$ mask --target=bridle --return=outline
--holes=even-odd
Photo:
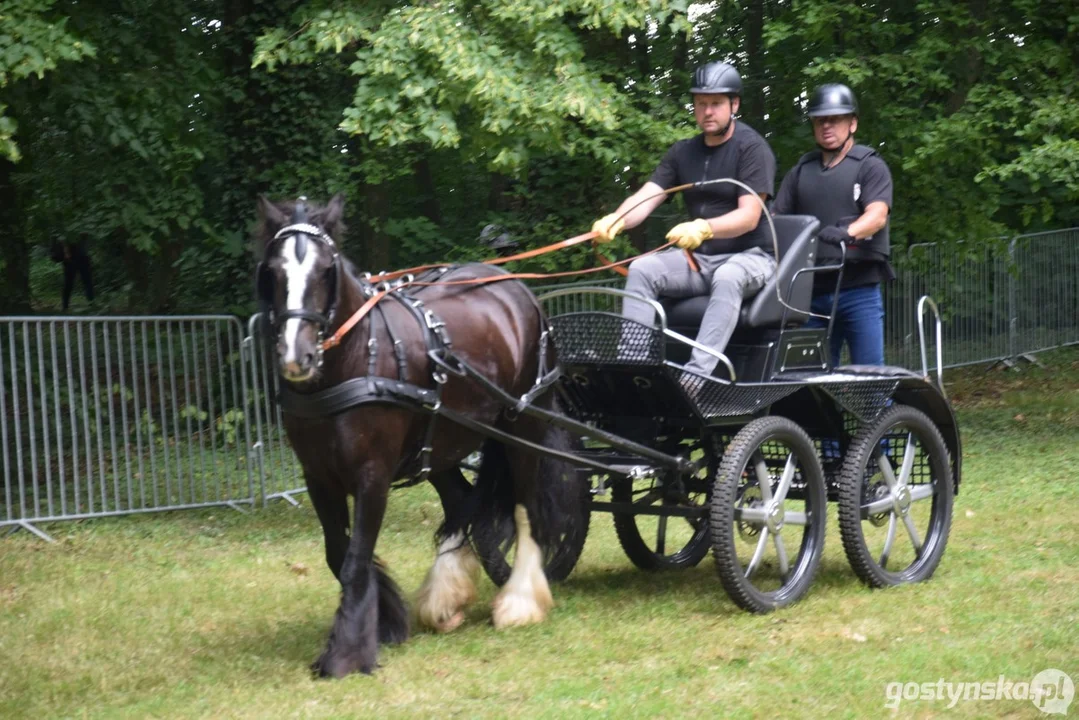
[[[332,253],[330,272],[332,280],[327,306],[323,313],[304,308],[283,310],[279,313],[274,311],[272,299],[272,274],[264,261],[259,263],[257,277],[259,301],[275,336],[279,335],[281,327],[287,320],[292,319],[314,323],[318,328],[316,348],[316,367],[322,367],[324,351],[323,343],[325,334],[334,321],[342,272],[340,256],[334,240],[321,228],[307,222],[306,207],[301,198],[292,217],[293,222],[277,231],[267,246],[267,256],[270,247],[290,237],[296,237],[296,258],[302,262],[306,252],[306,243],[309,238],[326,246]]]

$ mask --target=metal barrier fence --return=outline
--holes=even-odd
[[[31,523],[210,506],[254,504],[252,469],[247,456],[252,439],[248,416],[248,373],[241,356],[242,325],[231,316],[175,316],[171,317],[0,317],[0,460],[4,477],[0,508],[0,527],[21,527],[47,538]]]
[[[885,287],[886,361],[912,369],[920,369],[914,311],[918,297],[928,294],[936,300],[943,318],[944,367],[996,362],[1010,364],[1017,358],[1064,345],[1079,343],[1079,228],[1068,229],[987,241],[978,246],[965,244],[946,246],[923,244],[911,246],[905,254],[895,258],[897,280]]]
[[[253,383],[253,419],[257,440],[252,449],[258,463],[260,482],[260,492],[264,503],[281,497],[293,505],[297,504],[292,495],[306,491],[301,468],[295,454],[290,449],[284,429],[281,410],[276,400],[280,379],[272,358],[266,356],[270,346],[262,335],[265,329],[260,314],[256,314],[248,321],[248,335],[244,341],[244,350],[248,357]]]
[[[285,437],[280,410],[275,401],[279,380],[262,338],[258,315],[250,319],[246,338],[239,320],[230,316],[165,317],[0,317],[0,462],[3,472],[0,527],[23,527],[46,538],[32,523],[220,505],[236,507],[282,498],[295,503],[291,495],[305,491],[301,468]],[[885,288],[886,361],[915,370],[921,368],[915,311],[918,297],[928,294],[936,300],[943,318],[945,367],[1001,361],[1079,341],[1079,228],[988,242],[979,247],[917,245],[895,258],[898,279]],[[554,299],[551,314],[605,308],[574,294]],[[621,288],[622,277],[574,284]],[[534,287],[537,292],[574,286],[562,284]]]

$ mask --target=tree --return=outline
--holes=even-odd
[[[77,61],[94,55],[94,47],[66,30],[66,19],[53,13],[54,0],[11,0],[0,12],[0,135],[0,222],[8,231],[0,234],[0,259],[3,263],[4,278],[3,289],[0,293],[0,313],[27,312],[30,308],[29,275],[29,259],[22,233],[10,231],[20,226],[15,222],[21,214],[19,194],[15,184],[15,165],[21,158],[21,152],[14,138],[18,125],[17,116],[9,110],[9,103],[19,103],[38,88],[42,79],[62,61]]]

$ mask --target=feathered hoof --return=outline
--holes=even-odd
[[[429,572],[417,594],[415,602],[415,617],[419,625],[443,633],[452,631],[461,625],[465,618],[463,610],[476,599],[475,579],[479,570],[479,564],[470,548],[441,555]]]
[[[529,593],[505,592],[498,595],[492,603],[492,621],[495,629],[502,629],[539,623],[545,620],[549,611],[554,605],[549,590],[545,592]]]

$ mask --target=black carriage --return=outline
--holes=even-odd
[[[618,538],[629,560],[645,571],[695,566],[711,551],[722,583],[733,600],[747,611],[764,612],[793,603],[807,592],[821,560],[829,501],[837,503],[843,548],[856,575],[869,586],[880,587],[928,579],[939,564],[946,545],[960,474],[961,449],[958,426],[939,379],[897,367],[831,366],[827,351],[829,328],[804,328],[810,305],[818,225],[815,218],[790,216],[774,218],[780,263],[775,277],[743,307],[738,329],[712,378],[684,369],[708,297],[653,304],[656,322],[648,327],[623,318],[619,308],[627,293],[606,288],[576,287],[541,294],[561,368],[554,380],[569,427],[587,438],[575,455],[588,495],[589,510],[612,513]],[[509,569],[502,559],[512,541],[511,529],[478,531],[475,545],[493,580],[503,582]],[[547,574],[557,580],[570,573],[585,540],[586,526],[547,553]]]

